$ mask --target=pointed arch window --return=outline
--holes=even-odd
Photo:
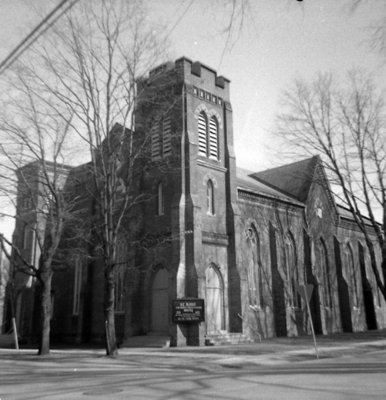
[[[214,215],[215,213],[215,205],[214,186],[212,180],[209,179],[207,183],[207,213],[211,215]]]
[[[216,118],[217,117],[212,116],[210,119],[209,126],[209,157],[217,160],[218,158],[218,122]]]
[[[352,302],[352,307],[358,307],[358,299],[357,278],[355,269],[354,258],[351,246],[347,243],[345,250],[345,257],[346,261],[347,275],[350,288],[351,286]]]
[[[159,216],[164,214],[164,190],[162,182],[159,182],[157,189],[157,215],[159,215]]]
[[[260,242],[258,234],[255,227],[252,225],[247,231],[248,259],[248,269],[247,274],[248,278],[249,298],[249,303],[253,306],[262,307],[264,303],[263,288],[263,278],[261,261]]]
[[[327,249],[323,239],[320,239],[319,243],[320,265],[320,273],[322,277],[323,285],[323,302],[325,307],[330,308],[332,307],[332,295],[331,290],[330,275],[328,257]]]
[[[198,151],[200,155],[207,156],[208,148],[208,122],[207,117],[204,111],[199,112],[198,121]]]
[[[291,307],[297,308],[301,306],[301,301],[300,296],[297,290],[299,283],[299,277],[297,265],[297,259],[295,242],[291,233],[287,237],[285,242],[287,262],[287,272],[289,287],[289,291],[290,303]]]

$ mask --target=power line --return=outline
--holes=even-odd
[[[0,74],[10,67],[25,51],[48,30],[56,21],[80,0],[63,0],[30,32],[11,52],[0,64]],[[55,16],[58,12],[60,13]]]
[[[182,20],[186,14],[193,4],[195,0],[191,0],[186,7],[180,16],[179,16],[174,24],[170,30],[168,31],[166,36],[169,37],[174,30]]]

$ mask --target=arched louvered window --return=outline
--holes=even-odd
[[[158,185],[157,192],[157,215],[163,215],[164,213],[164,200],[163,185],[161,181]]]
[[[208,154],[208,123],[206,114],[202,111],[201,111],[198,117],[198,151],[200,155],[207,156]]]
[[[213,182],[210,180],[208,180],[207,185],[207,208],[208,214],[213,215],[215,214],[215,210],[214,193],[214,189]]]
[[[159,121],[154,121],[150,131],[151,139],[151,156],[152,160],[159,158],[161,155],[161,144],[159,132]]]
[[[209,125],[209,157],[217,160],[218,158],[218,123],[217,119],[213,116],[210,118]]]
[[[171,120],[170,116],[165,116],[163,120],[162,129],[162,152],[164,157],[170,155],[172,152],[172,142],[171,138],[172,134],[171,125]]]

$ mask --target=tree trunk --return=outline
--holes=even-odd
[[[105,340],[106,356],[117,356],[118,354],[115,326],[114,299],[114,272],[112,267],[107,267],[105,274],[105,303],[104,312],[105,334]]]
[[[383,297],[386,301],[386,284],[385,286],[386,280],[386,250],[383,248],[381,249],[382,253],[381,265],[381,269],[383,277],[383,282],[380,274],[378,270],[375,252],[374,249],[372,242],[369,240],[367,240],[367,246],[369,250],[371,265],[372,270],[375,276],[377,285],[382,294]]]
[[[383,243],[382,252],[381,268],[383,276],[383,289],[382,293],[385,300],[386,300],[386,243]]]
[[[52,273],[47,272],[41,274],[40,293],[40,323],[39,342],[39,346],[38,355],[45,355],[49,354],[50,350],[50,330],[51,308],[51,287]]]

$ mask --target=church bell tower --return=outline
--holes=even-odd
[[[162,329],[168,331],[172,338],[172,344],[182,344],[198,345],[203,344],[205,338],[219,331],[232,331],[233,290],[232,271],[235,267],[234,234],[234,221],[236,198],[232,113],[229,90],[230,81],[211,68],[183,57],[175,61],[164,64],[151,71],[148,78],[139,82],[138,89],[140,93],[136,116],[137,130],[149,136],[149,162],[142,177],[142,190],[154,194],[154,199],[143,209],[142,228],[146,233],[170,237],[170,242],[162,248],[155,249],[151,258],[141,260],[150,270],[147,284],[152,285],[151,275],[157,274],[158,269],[167,271],[169,283],[164,307],[165,323]],[[204,299],[205,309],[204,322],[175,324],[172,320],[172,303],[174,299]],[[160,305],[148,298],[149,331],[154,323],[151,309]]]

